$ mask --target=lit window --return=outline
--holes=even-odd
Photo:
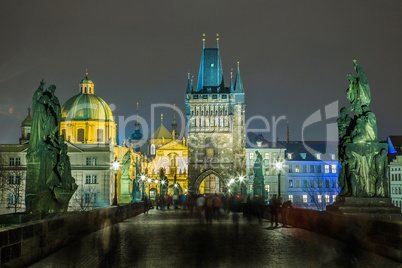
[[[325,165],[325,173],[329,173],[329,165]]]
[[[330,203],[330,195],[325,195],[325,201],[326,203]]]
[[[90,175],[86,175],[86,184],[90,184],[91,182],[91,176]]]
[[[288,159],[292,159],[292,154],[290,153],[286,154],[288,155]]]
[[[331,154],[331,159],[333,160],[337,159],[336,158],[335,154]]]
[[[293,203],[293,195],[289,195],[288,197],[289,201]]]
[[[293,165],[289,165],[288,167],[288,171],[289,173],[293,173]]]
[[[293,181],[291,178],[289,181],[289,188],[293,188]]]
[[[333,202],[337,201],[336,200],[336,195],[333,195]]]
[[[214,63],[211,63],[211,67],[214,67]]]
[[[332,169],[332,173],[336,174],[337,172],[337,165],[331,165]]]
[[[151,146],[151,155],[155,155],[155,146],[153,143]]]
[[[322,195],[318,195],[318,203],[322,203]]]
[[[307,173],[307,165],[303,165],[302,168],[303,169],[303,173]]]
[[[321,154],[317,153],[316,156],[316,157],[319,161],[321,158]]]
[[[250,161],[251,160],[254,159],[254,153],[250,153],[249,156]]]
[[[253,185],[251,183],[249,188],[250,192],[253,190]]]
[[[267,159],[269,159],[269,153],[265,153],[265,154],[264,158]]]
[[[93,184],[97,184],[97,175],[92,175],[92,182]]]
[[[307,203],[307,195],[303,195],[303,203]]]
[[[270,186],[271,185],[267,184],[265,186],[265,192],[266,190],[269,194],[270,190]]]
[[[96,166],[97,164],[97,157],[93,157],[92,160],[92,165]]]
[[[298,173],[300,172],[300,165],[296,165],[295,168],[295,172]]]

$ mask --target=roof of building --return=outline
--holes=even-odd
[[[23,127],[26,126],[31,126],[32,124],[32,118],[29,113],[28,115],[23,121],[21,126]]]
[[[388,159],[389,163],[399,155],[402,155],[402,136],[397,136],[393,135],[395,136],[390,136],[387,138],[388,148]]]
[[[332,141],[292,141],[290,142],[282,142],[282,146],[286,147],[286,153],[288,157],[290,153],[292,158],[287,160],[290,161],[331,161],[338,160],[336,159],[332,159],[332,154],[336,155],[337,151],[338,142]],[[317,154],[320,154],[320,159],[317,159]]]
[[[80,93],[74,96],[67,101],[63,106],[61,111],[61,115],[63,120],[79,120],[84,121],[91,120],[108,121],[113,122],[113,115],[110,109],[106,102],[101,98],[93,94]]]
[[[262,148],[270,148],[285,149],[285,148],[281,143],[275,142],[271,142],[265,139],[262,134],[257,134],[253,132],[248,132],[246,136],[246,148],[257,148],[255,149]]]
[[[219,48],[204,48],[202,54],[200,65],[198,81],[197,88],[197,92],[205,88],[210,87],[224,87],[223,74],[220,54],[219,52]]]
[[[157,130],[153,133],[150,139],[163,139],[161,138],[168,139],[172,139],[172,135],[166,127],[165,127],[162,122],[161,124]]]

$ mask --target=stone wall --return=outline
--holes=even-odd
[[[293,208],[287,210],[280,218],[287,225],[308,230],[314,232],[326,235],[344,242],[346,246],[345,251],[353,255],[354,251],[358,254],[357,250],[361,249],[365,249],[394,260],[402,262],[402,221],[396,221],[373,219],[365,217],[351,216],[332,212]]]
[[[10,226],[0,229],[0,244],[1,250],[0,255],[1,262],[0,267],[24,267],[35,262],[43,258],[72,241],[79,238],[83,235],[96,231],[139,214],[143,211],[143,202],[122,205],[117,207],[112,207],[102,208],[84,212],[70,212],[57,214],[48,219],[34,221],[17,225]]]

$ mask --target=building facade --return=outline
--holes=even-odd
[[[223,72],[219,48],[219,38],[217,38],[217,47],[211,48],[206,48],[204,38],[197,87],[193,89],[193,79],[188,76],[187,89],[185,95],[188,141],[188,171],[189,189],[193,192],[200,192],[200,185],[205,193],[225,192],[228,190],[227,185],[231,178],[238,176],[244,172],[245,144],[245,95],[238,65],[236,78],[234,84],[231,73],[230,87],[226,87],[224,83]]]
[[[402,174],[402,136],[391,136],[386,140],[388,141],[389,157],[389,192],[392,199],[393,204],[398,207],[402,209],[402,178],[401,180]]]

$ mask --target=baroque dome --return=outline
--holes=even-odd
[[[72,97],[64,104],[62,108],[61,113],[62,120],[77,120],[86,121],[90,120],[99,121],[107,121],[114,122],[112,113],[107,103],[101,98],[93,94],[87,94],[81,93]]]

